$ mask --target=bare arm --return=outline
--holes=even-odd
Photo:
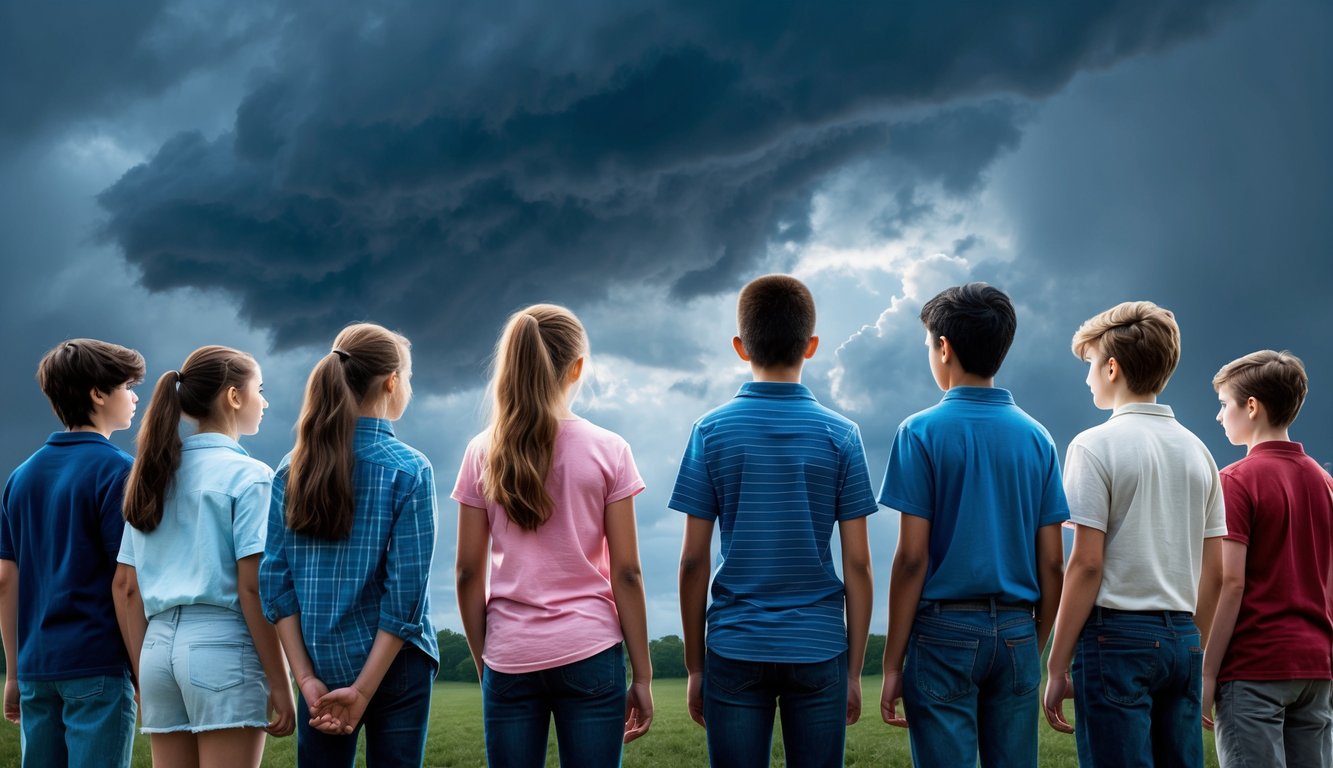
[[[1206,645],[1203,663],[1203,714],[1205,727],[1211,728],[1213,719],[1213,703],[1216,690],[1216,679],[1234,632],[1235,625],[1244,591],[1248,549],[1247,544],[1218,538],[1205,540],[1205,544],[1216,541],[1221,543],[1221,586]]]
[[[115,572],[112,584],[112,596],[121,636],[127,651],[136,688],[138,684],[140,657],[147,627],[147,620],[137,580],[137,570],[133,567],[120,562]]]
[[[1048,659],[1048,680],[1044,703],[1045,716],[1052,728],[1065,733],[1074,731],[1063,715],[1063,700],[1072,696],[1072,686],[1068,674],[1077,639],[1093,609],[1103,576],[1105,544],[1105,532],[1083,525],[1077,525],[1073,547],[1067,569]]]
[[[276,629],[264,618],[259,591],[259,570],[260,554],[248,556],[237,561],[238,596],[242,613],[270,687],[269,705],[274,717],[265,729],[274,736],[288,736],[295,730],[295,705],[288,670]]]
[[[645,734],[651,725],[654,712],[651,690],[652,671],[650,657],[646,613],[646,601],[639,555],[633,496],[608,504],[604,513],[606,537],[609,549],[611,585],[622,632],[632,667],[632,682],[627,696],[624,741],[628,743]]]
[[[848,695],[847,724],[855,723],[861,717],[862,697],[860,679],[864,665],[866,646],[873,609],[873,580],[870,547],[868,541],[866,516],[838,522],[844,583],[848,640]]]
[[[1201,644],[1205,647],[1209,644],[1211,632],[1223,582],[1223,537],[1211,537],[1203,540],[1202,564],[1194,619],[1201,636]],[[1240,575],[1243,583],[1243,561]]]
[[[327,733],[351,733],[356,727],[392,663],[404,645],[405,640],[383,629],[378,629],[369,654],[359,675],[350,686],[329,691],[313,704],[317,713],[312,724],[318,729]]]
[[[471,654],[477,670],[478,680],[482,677],[486,627],[486,582],[490,545],[489,521],[485,509],[460,504],[455,567],[456,592],[460,615]]]
[[[19,696],[17,676],[17,604],[19,573],[16,561],[0,558],[0,639],[3,643],[5,657],[6,671],[4,690],[4,718],[15,723],[19,723]]]
[[[328,691],[327,686],[316,675],[305,645],[300,623],[300,613],[295,613],[278,619],[276,626],[282,647],[297,685],[305,701],[310,719],[313,723],[316,703]]]
[[[1060,523],[1039,528],[1037,538],[1037,561],[1040,596],[1036,615],[1038,647],[1039,654],[1045,647],[1054,627],[1060,603],[1064,579],[1064,560],[1063,541]]]
[[[902,696],[902,671],[907,647],[923,588],[929,560],[930,520],[912,515],[901,513],[898,545],[891,570],[888,606],[888,627],[883,659],[884,681],[881,696],[881,714],[886,723],[901,727],[908,727],[906,719],[897,715],[895,702]]]
[[[702,685],[706,651],[705,640],[706,615],[711,559],[711,542],[714,524],[713,520],[687,515],[683,539],[679,573],[679,593],[685,651],[685,663],[688,675],[687,692],[687,704],[691,718],[704,727]]]

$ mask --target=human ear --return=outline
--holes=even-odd
[[[90,401],[96,406],[101,406],[106,404],[107,394],[96,388],[90,389]]]
[[[228,405],[234,409],[239,409],[242,404],[239,392],[235,386],[231,386],[227,388],[225,395]]]
[[[947,365],[952,354],[952,348],[948,338],[942,335],[938,337],[938,343],[936,347],[940,355],[941,363]]]
[[[1114,357],[1108,357],[1104,363],[1107,368],[1107,379],[1111,382],[1116,382],[1118,375],[1118,367]]]
[[[819,336],[812,336],[809,341],[803,355],[804,359],[809,359],[813,357],[819,345]]]
[[[574,384],[581,376],[585,358],[581,356],[570,365],[566,378],[566,384]]]
[[[750,356],[745,349],[742,339],[738,336],[734,336],[732,343],[734,349],[742,361],[750,362]]]
[[[1258,418],[1259,414],[1259,403],[1255,397],[1251,396],[1247,398],[1246,403],[1247,415],[1249,419],[1254,420]]]

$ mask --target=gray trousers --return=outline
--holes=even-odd
[[[1290,680],[1286,681],[1230,681],[1220,684],[1216,699],[1216,745],[1221,768],[1277,767],[1302,768],[1333,768],[1333,701],[1330,697],[1331,683],[1327,680]]]

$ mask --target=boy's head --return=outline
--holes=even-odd
[[[941,337],[947,339],[963,371],[987,379],[996,375],[1012,343],[1016,328],[1016,315],[1009,297],[1000,290],[981,281],[949,288],[936,295],[922,307],[920,318],[930,337],[933,348],[939,349]]]
[[[804,359],[814,333],[816,313],[813,297],[807,287],[800,281],[787,275],[773,274],[757,278],[746,285],[739,295],[737,313],[739,338],[751,363],[762,368],[794,367]]]
[[[58,344],[43,357],[37,369],[37,380],[57,416],[67,428],[92,427],[95,406],[93,396],[94,391],[106,395],[125,385],[133,386],[142,381],[145,373],[144,359],[137,351],[114,344],[92,339],[72,339]]]
[[[1114,358],[1129,391],[1137,395],[1156,395],[1164,389],[1179,361],[1181,344],[1179,328],[1171,312],[1148,301],[1133,301],[1119,304],[1085,321],[1074,334],[1071,346],[1074,356],[1083,361],[1099,356],[1103,361]]]
[[[1287,351],[1262,350],[1241,357],[1223,366],[1213,378],[1214,390],[1226,394],[1242,404],[1252,397],[1264,406],[1270,426],[1282,429],[1288,427],[1296,418],[1308,391],[1308,378],[1302,361]]]

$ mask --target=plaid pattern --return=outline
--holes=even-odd
[[[317,676],[330,687],[348,686],[359,675],[379,628],[404,639],[438,661],[437,637],[430,619],[428,579],[436,536],[437,516],[433,470],[425,456],[395,438],[389,421],[363,417],[358,420],[354,441],[355,518],[350,536],[342,540],[324,540],[295,533],[285,527],[285,491],[290,455],[280,465],[273,482],[266,547],[260,570],[260,585],[265,614],[270,622],[298,613],[306,647]]]

